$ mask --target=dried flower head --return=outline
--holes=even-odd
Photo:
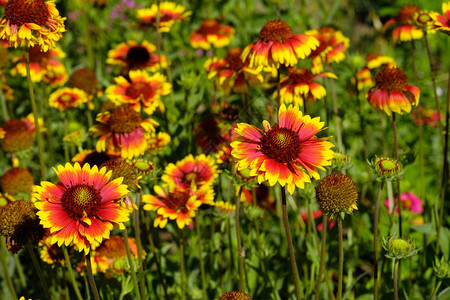
[[[2,128],[5,132],[2,141],[2,149],[7,152],[13,153],[28,149],[33,145],[33,138],[32,134],[28,129],[26,123],[18,119],[14,119],[4,123]]]
[[[82,90],[89,95],[90,95],[94,94],[98,86],[98,80],[96,74],[91,70],[87,68],[82,68],[75,71],[71,74],[69,78],[68,85],[73,88],[81,89]]]
[[[1,186],[2,192],[7,193],[11,195],[15,195],[22,192],[27,193],[31,193],[34,182],[34,179],[31,173],[27,169],[21,168],[11,168],[2,176],[0,184]]]
[[[99,168],[106,167],[107,171],[112,171],[112,174],[110,180],[113,180],[120,177],[123,177],[123,182],[121,183],[128,186],[128,190],[132,191],[136,187],[138,186],[138,178],[135,170],[132,165],[120,158],[115,159],[111,159],[103,163]]]

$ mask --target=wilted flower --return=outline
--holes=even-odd
[[[28,149],[33,145],[33,137],[26,123],[18,119],[14,119],[4,122],[1,130],[5,133],[0,134],[0,138],[2,142],[2,148],[4,151],[12,153]]]
[[[84,91],[87,95],[92,96],[96,92],[98,85],[98,80],[95,72],[88,68],[80,68],[75,71],[70,75],[68,83],[69,87],[76,88]]]
[[[18,167],[14,168],[10,168],[1,178],[1,187],[3,193],[7,193],[11,195],[15,195],[19,193],[30,193],[33,187],[34,181],[33,175],[26,169]]]

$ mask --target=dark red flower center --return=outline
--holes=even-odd
[[[120,133],[129,133],[139,127],[141,122],[141,118],[138,112],[131,108],[127,106],[120,106],[112,112],[109,119],[107,123],[110,127],[113,132]]]
[[[305,83],[311,82],[314,78],[314,77],[313,73],[309,70],[305,69],[295,69],[289,75],[291,80],[296,83],[304,82]]]
[[[393,91],[403,91],[405,87],[408,83],[407,75],[398,67],[392,68],[384,68],[377,74],[376,79],[376,88],[386,90],[390,92]]]
[[[228,51],[226,56],[226,60],[228,64],[230,69],[235,70],[239,70],[243,68],[244,66],[244,64],[241,58],[241,55],[243,51],[241,48],[235,47],[237,48],[232,48],[229,50]]]
[[[284,22],[285,21],[278,20],[274,20],[266,23],[261,30],[259,34],[259,38],[264,41],[266,42],[273,41],[283,42],[290,38],[293,34],[293,32],[289,25]]]
[[[136,82],[138,83],[134,83],[127,88],[126,91],[126,95],[134,99],[146,99],[154,97],[156,90],[151,84],[144,82]]]
[[[45,52],[41,51],[41,47],[39,45],[31,47],[28,49],[29,53],[30,62],[38,63],[43,66],[47,64],[48,60],[51,58],[50,51]]]
[[[219,33],[221,29],[221,25],[220,24],[217,20],[213,19],[207,19],[203,21],[199,30],[197,31],[200,33],[204,35],[213,34],[217,34]]]
[[[4,18],[10,21],[10,24],[20,26],[27,23],[33,23],[42,26],[46,24],[50,14],[46,4],[44,0],[9,0],[5,7],[5,14]]]
[[[261,138],[260,147],[260,151],[268,157],[277,161],[281,163],[288,163],[293,161],[298,158],[301,147],[301,142],[299,138],[298,133],[292,130],[285,128],[280,128],[278,124],[274,124],[270,130],[265,133],[265,135]]]
[[[100,192],[96,189],[88,185],[80,184],[69,188],[65,191],[61,198],[61,203],[65,211],[71,219],[77,220],[81,220],[85,217],[94,217],[101,205],[101,199]]]
[[[165,200],[165,204],[171,209],[175,210],[184,209],[186,208],[186,204],[191,196],[187,193],[182,191],[177,191],[175,192],[169,193],[169,194]]]
[[[408,23],[413,21],[415,19],[413,18],[416,13],[420,11],[420,9],[418,6],[412,5],[405,5],[407,6],[403,6],[396,17],[396,21],[401,24],[408,24]]]
[[[141,46],[135,46],[130,48],[127,54],[126,58],[126,62],[129,68],[132,69],[140,68],[150,60],[150,54],[149,52],[145,47]]]

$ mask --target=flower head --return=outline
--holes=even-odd
[[[69,78],[68,85],[72,88],[76,88],[82,90],[88,95],[92,95],[96,92],[98,85],[98,80],[96,74],[91,69],[87,68],[80,68],[75,71],[71,74]]]
[[[252,298],[246,294],[242,292],[238,291],[232,291],[224,294],[218,299],[221,300],[252,300]]]
[[[271,126],[267,121],[263,121],[264,131],[245,123],[239,123],[236,128],[237,140],[231,143],[232,155],[238,160],[237,167],[239,171],[250,167],[252,176],[258,176],[259,183],[267,179],[272,187],[278,182],[283,186],[287,185],[288,191],[292,194],[296,187],[303,188],[305,182],[310,182],[311,177],[317,179],[321,178],[316,168],[323,169],[323,166],[330,165],[330,161],[333,157],[332,143],[325,141],[329,138],[317,138],[316,134],[321,131],[324,125],[318,117],[313,119],[307,115],[303,116],[298,106],[291,105],[287,108],[283,103],[279,110],[279,123]]]
[[[241,57],[244,62],[248,57],[250,68],[271,67],[279,68],[280,64],[287,66],[295,66],[299,59],[303,59],[312,53],[310,52],[319,46],[319,42],[316,38],[306,34],[294,34],[290,26],[281,20],[274,20],[266,23],[260,31],[258,41],[247,46],[244,50]]]
[[[122,184],[123,178],[111,179],[112,171],[107,172],[105,167],[99,170],[97,166],[91,167],[86,163],[82,169],[78,163],[73,166],[69,162],[65,166],[59,165],[55,172],[61,181],[55,184],[44,181],[36,189],[35,197],[36,201],[35,205],[39,210],[38,214],[44,227],[50,230],[52,244],[57,243],[60,247],[63,243],[67,246],[73,244],[81,251],[88,253],[90,249],[90,244],[96,242],[101,243],[103,239],[108,239],[114,226],[124,229],[123,223],[128,221],[129,211],[120,205],[121,198],[128,194],[127,186]]]
[[[341,213],[347,213],[351,214],[353,210],[357,209],[358,190],[354,181],[348,176],[341,174],[334,173],[327,176],[320,181],[316,187],[316,197],[320,210],[326,215],[333,217]]]
[[[50,93],[49,100],[49,105],[61,111],[65,111],[72,108],[76,108],[83,104],[88,102],[88,97],[84,91],[77,88],[63,88],[57,90],[51,94]]]
[[[148,143],[147,151],[154,154],[157,153],[170,143],[171,139],[170,135],[164,132],[159,132],[156,134],[152,132],[153,133],[150,133],[147,139],[147,145]]]
[[[408,84],[408,79],[405,73],[399,67],[394,67],[392,68],[384,68],[377,74],[376,79],[375,86],[370,89],[366,94],[366,97],[371,106],[378,110],[385,111],[389,116],[393,112],[401,114],[404,112],[410,113],[412,105],[417,106],[419,102],[420,94],[419,88]]]
[[[12,153],[28,149],[33,145],[33,137],[26,123],[21,120],[17,119],[13,119],[3,123],[2,130],[4,133],[0,134],[0,138],[2,142],[2,148],[4,151]]]
[[[439,260],[436,256],[434,266],[434,272],[435,276],[441,279],[445,279],[450,278],[450,265],[448,261],[447,262],[444,256]]]
[[[420,8],[415,5],[404,5],[400,10],[396,17],[392,18],[385,23],[384,26],[385,29],[393,25],[398,25],[392,32],[391,36],[394,43],[409,41],[417,39],[421,39],[423,36],[423,31],[414,24],[414,17],[416,13],[420,12]]]
[[[76,155],[72,158],[72,162],[77,163],[79,163],[83,168],[84,164],[88,164],[92,166],[96,165],[98,167],[108,160],[117,158],[121,157],[119,156],[121,155],[114,152],[108,151],[110,152],[98,152],[95,150],[84,150]]]
[[[28,46],[40,45],[44,52],[55,47],[55,42],[62,38],[62,34],[65,30],[64,23],[65,18],[60,17],[59,13],[53,1],[35,0],[9,0],[5,7],[4,15],[0,20],[0,39],[4,39],[9,41],[10,46],[16,47],[23,46],[27,43]]]
[[[208,50],[212,47],[217,48],[221,48],[229,45],[233,39],[235,31],[233,27],[226,25],[222,25],[215,19],[205,19],[201,24],[200,28],[196,30],[191,34],[190,39],[190,43],[192,47],[196,49],[198,48]]]
[[[403,166],[397,160],[385,157],[377,157],[368,163],[372,170],[378,178],[379,181],[392,181],[398,179],[404,172]]]
[[[51,238],[47,237],[46,237],[40,241],[39,246],[41,247],[40,254],[41,259],[48,264],[53,264],[58,263],[63,266],[64,264],[65,266],[65,259],[63,251],[60,247],[51,243]]]
[[[105,152],[108,150],[121,153],[122,158],[130,159],[142,155],[148,147],[147,138],[149,132],[154,132],[158,123],[152,119],[141,119],[140,114],[130,107],[128,106],[120,106],[111,112],[107,111],[103,113],[98,113],[97,120],[103,124],[101,125],[95,125],[88,131],[96,137],[101,136],[97,142],[96,149],[99,152]]]
[[[398,237],[396,234],[385,239],[384,238],[383,247],[387,252],[386,257],[398,260],[402,259],[407,258],[416,254],[420,250],[416,248],[415,243],[411,240],[407,240],[403,238]]]
[[[195,127],[193,132],[196,139],[196,144],[201,147],[202,152],[207,153],[217,153],[227,142],[229,129],[226,125],[213,115],[208,115],[202,122]]]
[[[144,27],[149,26],[156,28],[157,26],[158,10],[159,12],[159,26],[158,30],[161,32],[169,32],[171,28],[176,22],[180,22],[188,17],[193,12],[189,11],[186,11],[186,7],[182,5],[172,2],[164,1],[159,4],[159,9],[157,4],[153,4],[150,8],[143,8],[137,10],[137,17],[139,25]]]
[[[7,193],[11,195],[15,195],[19,193],[31,193],[34,182],[34,179],[32,174],[26,169],[18,167],[14,168],[10,168],[1,178],[1,186],[2,192]]]
[[[439,121],[444,119],[444,116],[442,112],[439,112],[433,109],[423,108],[425,107],[420,107],[418,108],[412,112],[411,116],[417,126],[422,125],[428,125],[432,127],[436,127]]]
[[[441,15],[437,13],[432,13],[430,14],[435,23],[432,24],[432,28],[447,34],[450,35],[450,2],[446,2],[448,3],[442,3],[442,9],[443,15]]]
[[[138,178],[135,170],[132,165],[120,158],[115,159],[111,159],[103,163],[99,168],[105,167],[107,171],[112,171],[110,180],[113,180],[122,176],[123,180],[122,184],[125,184],[130,191],[131,191],[138,186]]]
[[[403,211],[409,211],[414,215],[423,213],[423,201],[419,198],[412,192],[408,192],[406,193],[402,193],[401,196],[401,204]],[[384,203],[389,212],[393,211],[392,203],[387,198]],[[395,212],[398,213],[398,206],[395,207]],[[397,200],[394,200],[394,203],[397,203]]]

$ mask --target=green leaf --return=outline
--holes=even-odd
[[[424,234],[431,235],[435,235],[437,234],[435,228],[434,230],[434,226],[430,223],[424,223],[426,224],[416,225],[412,225],[411,228],[412,229],[416,231],[420,232]]]

